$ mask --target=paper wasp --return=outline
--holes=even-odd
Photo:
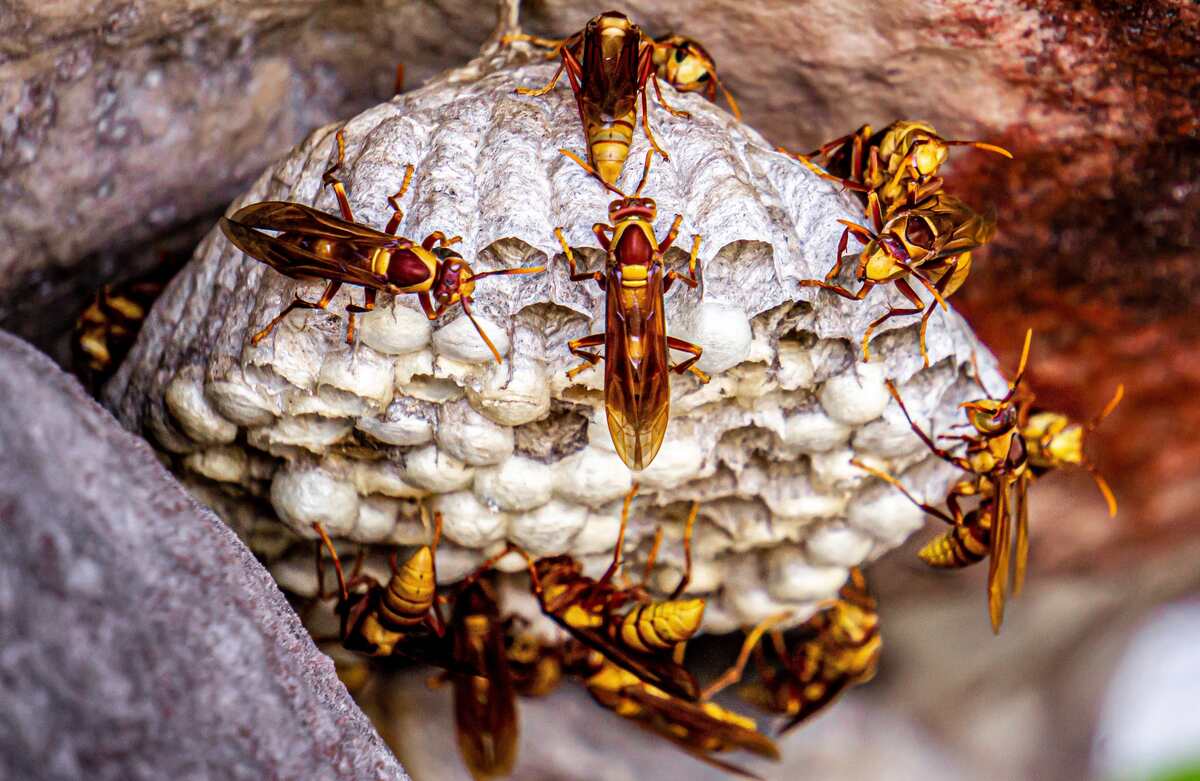
[[[672,696],[593,651],[576,669],[589,693],[602,706],[673,743],[696,758],[730,773],[749,778],[757,777],[737,766],[716,758],[712,754],[735,750],[746,750],[771,759],[779,759],[778,749],[772,740],[758,732],[753,720],[709,702],[692,702]]]
[[[995,233],[995,219],[975,213],[959,199],[944,192],[937,192],[917,206],[903,211],[884,221],[876,194],[872,191],[868,195],[868,210],[873,219],[875,231],[845,220],[839,220],[845,227],[838,246],[834,265],[823,280],[800,280],[799,286],[819,287],[851,300],[862,300],[876,285],[891,284],[912,304],[912,308],[892,307],[868,325],[861,342],[864,360],[870,359],[869,340],[874,330],[892,317],[922,313],[919,335],[919,347],[926,366],[930,364],[925,344],[928,321],[938,305],[946,307],[945,300],[961,286],[969,274],[972,250],[990,241]],[[864,244],[855,269],[855,280],[861,284],[857,292],[851,291],[833,282],[842,271],[843,257],[851,234]],[[933,299],[927,309],[910,283],[911,278],[931,292]]]
[[[702,91],[708,100],[715,103],[717,99],[717,88],[723,93],[735,118],[741,119],[740,110],[732,95],[720,80],[714,60],[698,42],[682,35],[668,34],[654,39],[653,59],[657,76],[681,92]]]
[[[748,634],[735,664],[704,691],[705,699],[740,679],[753,650],[758,664],[759,678],[755,684],[742,688],[741,696],[759,707],[788,717],[779,734],[785,733],[829,705],[848,688],[870,681],[875,675],[882,646],[876,600],[870,595],[861,569],[852,568],[848,581],[826,607],[801,626],[785,634],[773,628],[790,614],[778,614],[763,621]],[[774,659],[768,661],[763,648],[763,638],[769,631]]]
[[[72,346],[77,372],[95,385],[110,376],[132,347],[151,306],[165,287],[165,281],[146,279],[115,285],[107,284],[97,291],[89,305],[79,316],[76,322]]]
[[[637,120],[637,101],[641,101],[643,130],[652,148],[665,158],[669,157],[655,139],[648,122],[647,81],[652,82],[660,104],[673,115],[687,118],[690,114],[670,107],[663,97],[654,66],[655,44],[624,14],[609,11],[592,18],[582,31],[560,41],[525,35],[507,36],[504,41],[522,40],[553,48],[562,61],[549,82],[540,89],[519,88],[517,93],[532,96],[545,95],[553,89],[564,71],[570,81],[587,141],[588,159],[605,183],[614,184],[618,179],[628,154]]]
[[[475,779],[509,775],[516,760],[518,727],[514,685],[508,664],[504,623],[501,619],[493,587],[488,580],[475,580],[456,593],[449,634],[453,663],[447,675],[452,682],[457,739],[464,762]]]
[[[314,529],[332,558],[338,583],[338,600],[336,610],[340,620],[339,640],[346,649],[374,656],[390,656],[397,653],[422,661],[441,655],[442,651],[431,652],[429,642],[445,636],[445,625],[439,611],[436,589],[436,549],[440,539],[442,523],[440,514],[434,514],[434,533],[431,545],[422,546],[401,566],[394,551],[390,558],[392,575],[387,584],[382,585],[369,575],[353,574],[347,581],[335,547],[321,524],[314,522]],[[318,581],[323,587],[318,599],[324,598],[322,558],[318,547]]]
[[[802,162],[821,177],[838,183],[863,197],[870,192],[875,192],[884,211],[884,218],[889,218],[899,209],[914,206],[942,189],[944,179],[936,174],[948,157],[950,146],[970,146],[1012,158],[1012,153],[998,146],[978,141],[947,140],[939,136],[931,125],[924,122],[899,120],[876,132],[867,124],[850,134],[838,138],[803,156],[780,149]],[[824,171],[814,164],[810,158],[824,158]]]
[[[1035,410],[1032,393],[1022,406],[1020,430],[1028,452],[1030,470],[1036,478],[1051,470],[1071,466],[1081,466],[1089,472],[1104,497],[1110,516],[1115,516],[1117,508],[1115,496],[1106,481],[1087,457],[1084,448],[1087,436],[1117,407],[1124,395],[1124,385],[1118,385],[1113,397],[1097,415],[1085,424],[1074,422],[1061,413]]]
[[[632,196],[605,182],[604,186],[621,197],[609,204],[609,224],[596,223],[592,230],[606,254],[604,271],[576,272],[576,260],[560,227],[555,232],[563,249],[572,282],[593,280],[606,294],[605,331],[569,341],[570,352],[585,361],[567,372],[568,378],[605,360],[605,402],[608,427],[617,452],[631,470],[640,470],[649,465],[662,445],[669,417],[670,388],[668,370],[680,374],[690,371],[705,383],[710,378],[694,365],[702,353],[702,347],[666,334],[663,296],[677,279],[692,288],[698,286],[700,235],[694,236],[687,275],[665,268],[663,254],[675,241],[682,218],[677,214],[667,234],[660,243],[654,235],[655,200],[641,196],[653,155],[647,152],[642,179]],[[668,355],[671,349],[689,353],[690,357],[672,366]],[[566,150],[561,151],[595,176],[595,170]],[[590,351],[603,345],[603,354]]]
[[[946,498],[949,514],[916,499],[894,478],[857,460],[852,461],[859,467],[899,488],[909,499],[926,512],[955,527],[922,550],[922,559],[937,567],[965,566],[981,559],[980,551],[985,544],[989,558],[988,605],[993,631],[998,633],[1003,617],[1011,570],[1015,570],[1012,593],[1019,596],[1023,583],[1029,547],[1026,495],[1029,482],[1033,479],[1028,451],[1020,430],[1020,385],[1026,368],[1033,331],[1027,331],[1019,366],[1005,396],[998,400],[991,397],[965,402],[960,406],[966,411],[967,423],[961,425],[975,429],[971,434],[943,436],[939,438],[959,440],[966,445],[965,455],[956,455],[936,445],[934,439],[914,422],[894,385],[889,380],[887,387],[913,430],[934,455],[966,472],[967,476],[951,488]],[[961,497],[979,496],[980,504],[973,513],[965,513],[959,504]],[[1013,542],[1013,504],[1015,508],[1016,538]]]
[[[705,605],[704,599],[679,599],[690,580],[691,539],[699,506],[694,504],[685,523],[684,538],[685,572],[676,588],[666,601],[653,600],[642,584],[621,587],[613,582],[621,566],[622,552],[631,503],[638,489],[636,482],[624,500],[620,528],[612,562],[599,580],[583,575],[582,564],[566,554],[535,560],[511,544],[479,568],[481,572],[512,551],[526,557],[533,592],[543,612],[578,641],[648,683],[679,697],[695,701],[699,693],[695,678],[682,666],[682,655],[687,641],[699,630]],[[648,556],[645,571],[648,577],[653,568],[662,538],[661,529]]]
[[[343,131],[338,131],[336,138],[338,154],[336,162],[323,175],[324,184],[331,186],[338,200],[342,219],[297,203],[276,201],[254,203],[219,221],[222,231],[240,250],[291,278],[319,278],[329,282],[321,298],[315,303],[296,298],[250,340],[257,345],[294,309],[325,309],[344,283],[364,287],[364,305],[348,304],[347,342],[354,344],[355,314],[373,310],[378,292],[394,295],[415,293],[427,318],[434,321],[456,304],[460,304],[499,364],[501,359],[497,349],[473,317],[471,306],[475,282],[488,276],[537,273],[542,267],[515,268],[475,273],[460,255],[449,247],[460,239],[446,237],[440,230],[429,235],[419,244],[395,234],[404,216],[399,204],[411,181],[414,168],[409,164],[400,189],[387,199],[394,212],[383,232],[356,222],[343,184],[334,174],[344,164],[345,146]],[[261,231],[279,231],[274,237]]]

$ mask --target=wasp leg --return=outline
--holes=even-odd
[[[393,214],[390,219],[385,228],[385,232],[394,236],[403,218],[404,213],[399,204],[399,201],[407,191],[414,173],[414,167],[410,164],[406,166],[406,172],[401,185],[397,192],[387,198],[389,204],[393,210]]]
[[[364,305],[361,307],[352,303],[347,305],[345,309],[348,314],[348,325],[346,339],[346,344],[354,345],[355,329],[355,317],[356,313],[364,313],[372,311],[375,308],[377,291],[368,287],[365,291]]]
[[[344,164],[345,146],[344,129],[336,131],[335,138],[338,153],[336,162],[322,174],[322,182],[333,189],[339,205],[343,218],[351,223],[355,221],[343,183],[335,176],[335,172]]]
[[[640,487],[636,480],[631,483],[630,488],[624,499],[622,508],[620,528],[614,550],[614,558],[598,582],[603,583],[609,582],[621,568],[625,535],[632,503]]]
[[[659,154],[665,160],[670,160],[669,156],[658,143],[650,128],[648,120],[648,102],[646,93],[643,87],[641,96],[642,108],[642,115],[641,122],[644,132],[649,143],[653,150]]]
[[[707,701],[722,690],[738,682],[742,677],[751,654],[759,645],[764,634],[778,624],[791,616],[790,611],[775,614],[763,620],[747,634],[735,663],[701,692],[700,701]]]
[[[274,318],[260,331],[251,338],[251,345],[257,345],[292,311],[296,309],[327,309],[328,305],[343,284],[339,281],[330,281],[319,302],[311,302],[301,299],[297,296],[287,307]]]
[[[841,286],[832,284],[821,280],[801,280],[797,284],[802,287],[818,287],[829,291],[850,300],[862,300],[877,283],[872,280],[865,280],[857,293],[851,291]]]
[[[669,600],[675,600],[683,594],[690,582],[692,567],[692,551],[691,546],[695,525],[700,507],[699,502],[693,502],[686,521],[683,539],[683,545],[685,561],[685,569],[680,581],[670,596]]]
[[[682,221],[682,215],[676,214],[666,235],[659,243],[659,251],[664,252],[672,246],[678,235],[678,231]]]
[[[699,267],[698,252],[702,237],[696,234],[693,239],[693,244],[689,259],[689,275],[686,276],[676,271],[672,270],[667,272],[664,287],[664,292],[669,290],[671,283],[676,280],[682,281],[691,288],[695,289],[699,283],[698,271]]]
[[[962,512],[957,512],[955,518],[937,508],[920,501],[896,478],[885,472],[870,466],[856,458],[852,458],[849,463],[888,483],[899,490],[908,500],[928,514],[951,525],[961,525],[960,520],[955,519],[960,516]]]
[[[462,241],[462,237],[457,235],[448,239],[442,231],[435,231],[427,236],[422,243],[422,247],[427,250],[432,250],[435,245],[445,247],[453,245]]]
[[[560,63],[549,82],[541,88],[533,89],[521,87],[516,89],[516,93],[527,96],[537,97],[542,96],[550,92],[554,88],[561,77],[564,69],[564,63]]]
[[[696,375],[702,383],[707,383],[711,377],[693,365],[701,358],[702,348],[692,343],[673,337],[667,336],[667,348],[689,353],[693,356],[669,368],[680,375],[689,371]]]
[[[964,458],[959,457],[937,446],[931,437],[913,421],[893,382],[889,379],[885,383],[889,393],[897,403],[910,426],[913,431],[934,455],[968,472],[972,472],[969,462]]]
[[[615,228],[605,223],[595,223],[591,229],[596,237],[598,242],[606,252],[610,250],[610,237],[608,234],[615,232]],[[559,237],[562,241],[561,229],[558,229]]]
[[[690,113],[683,110],[677,110],[669,105],[662,94],[660,84],[657,76],[651,74],[650,78],[653,84],[659,103],[674,116],[681,118],[690,118]]]
[[[857,192],[867,192],[869,188],[851,179],[837,176],[826,171],[811,161],[808,156],[788,150],[782,146],[776,149],[800,162],[816,175],[823,179],[840,185],[845,189]]]
[[[869,339],[877,327],[893,317],[916,314],[920,314],[924,308],[924,303],[908,283],[903,279],[896,279],[895,286],[907,299],[915,304],[915,308],[905,308],[891,307],[881,316],[870,323],[865,331],[861,342],[864,362],[870,361]],[[925,366],[929,365],[928,358],[923,342],[920,346],[920,350],[925,362]]]
[[[602,356],[598,354],[581,349],[587,347],[599,347],[603,345],[606,337],[606,333],[598,333],[568,342],[568,348],[573,355],[585,359],[583,363],[567,371],[566,376],[571,380],[581,372],[601,362]]]
[[[604,287],[604,277],[602,273],[598,271],[592,272],[576,272],[576,263],[574,255],[567,242],[563,233],[562,228],[556,228],[555,233],[563,249],[569,270],[569,279],[574,282],[586,281],[590,279],[595,281]],[[600,224],[597,224],[593,229],[600,237],[599,228]]]
[[[519,41],[528,42],[539,47],[551,49],[546,55],[547,60],[558,56],[558,51],[568,39],[552,39],[521,33],[509,34],[502,37],[500,43],[506,45]]]

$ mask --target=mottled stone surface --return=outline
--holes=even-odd
[[[0,776],[11,779],[247,779],[407,779],[406,775],[337,679],[331,661],[319,652],[268,574],[222,522],[190,498],[158,462],[148,445],[126,432],[48,359],[16,338],[0,332],[0,625]]]

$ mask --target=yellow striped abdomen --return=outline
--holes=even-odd
[[[931,567],[940,568],[962,568],[979,562],[988,555],[990,548],[990,529],[978,524],[969,523],[962,526],[956,526],[938,536],[918,552],[919,558]]]
[[[591,162],[606,183],[615,184],[620,175],[631,145],[636,117],[636,108],[609,122],[592,120],[588,122],[587,135]]]
[[[704,599],[690,599],[659,602],[638,606],[623,618],[621,626],[621,638],[627,646],[642,652],[668,649],[691,638],[699,628],[703,615],[705,604]]]
[[[429,546],[423,546],[407,561],[398,570],[389,581],[380,604],[380,612],[383,623],[399,627],[413,626],[423,622],[432,606],[436,591],[434,579],[433,554]]]

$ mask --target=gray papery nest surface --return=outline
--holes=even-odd
[[[459,309],[430,325],[411,296],[381,299],[377,311],[362,317],[359,344],[346,345],[343,306],[363,291],[344,286],[327,312],[295,312],[257,347],[248,340],[296,294],[315,301],[323,283],[297,283],[246,257],[214,229],[155,307],[133,352],[103,394],[128,427],[146,432],[200,497],[213,506],[268,563],[281,586],[305,597],[316,593],[311,523],[320,520],[338,541],[368,544],[367,571],[385,579],[387,550],[428,541],[417,500],[443,512],[446,532],[438,560],[439,579],[451,584],[510,541],[537,555],[569,553],[597,572],[611,559],[623,497],[634,478],[613,450],[604,420],[602,365],[568,381],[568,340],[603,329],[603,294],[594,285],[570,283],[553,228],[562,226],[576,255],[594,270],[604,261],[590,226],[605,219],[611,195],[557,149],[586,154],[578,114],[566,81],[541,99],[515,95],[515,87],[545,84],[555,65],[514,50],[495,53],[340,124],[319,129],[264,175],[227,213],[259,200],[293,200],[336,214],[336,202],[320,178],[335,156],[334,132],[344,128],[348,148],[343,177],[357,220],[382,229],[408,163],[416,166],[400,234],[418,240],[436,230],[463,236],[458,248],[475,270],[546,264],[546,274],[481,280],[474,310],[506,360],[498,366]],[[860,303],[796,285],[800,279],[824,277],[834,258],[843,218],[864,223],[858,204],[714,105],[663,86],[668,100],[692,118],[673,118],[651,99],[650,123],[671,160],[655,159],[644,193],[658,202],[657,236],[664,236],[675,213],[684,215],[678,246],[667,253],[668,264],[684,264],[693,233],[701,235],[702,287],[674,287],[666,299],[667,333],[702,344],[707,386],[692,376],[672,377],[672,417],[661,453],[636,479],[641,485],[626,546],[633,564],[643,556],[658,523],[667,534],[651,586],[670,591],[682,571],[681,524],[693,499],[701,502],[691,592],[709,598],[703,630],[722,633],[786,609],[800,622],[843,584],[848,570],[897,546],[923,523],[921,510],[848,462],[855,456],[899,475],[918,494],[937,502],[956,474],[927,454],[883,386],[894,379],[918,422],[942,431],[960,420],[957,403],[981,395],[969,377],[971,350],[977,348],[988,388],[1004,388],[993,361],[957,313],[934,314],[927,335],[932,367],[922,368],[914,319],[893,318],[872,342],[873,361],[861,363],[858,343],[865,328],[898,294],[881,287]],[[634,188],[648,144],[638,129],[621,182]],[[515,573],[525,564],[513,553],[498,568]]]

